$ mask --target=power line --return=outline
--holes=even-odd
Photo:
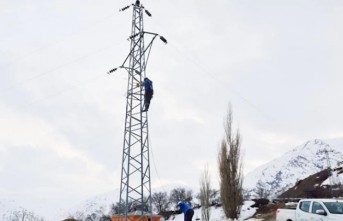
[[[107,19],[113,15],[111,14],[108,15],[94,22],[85,28],[82,29],[78,31],[73,32],[67,35],[64,39],[60,40],[53,41],[42,46],[34,49],[32,51],[28,52],[21,56],[19,56],[8,62],[3,64],[0,64],[0,69],[4,68],[11,64],[15,63],[19,61],[29,57],[42,51],[47,48],[51,47],[65,41],[74,36],[84,31],[89,29],[94,26],[106,19]]]
[[[35,75],[26,79],[23,80],[15,83],[6,88],[1,89],[0,91],[0,95],[1,95],[17,87],[26,83],[34,80],[44,76],[50,74],[55,71],[60,69],[71,64],[75,63],[92,56],[107,49],[112,48],[108,46],[105,47],[100,49],[99,49],[90,53],[86,55],[81,56],[74,59],[58,66],[51,69]]]
[[[179,48],[177,44],[174,44],[174,42],[172,38],[173,34],[172,33],[168,33],[168,38],[172,40],[170,40],[170,44],[174,50],[178,53],[183,57],[184,57],[189,61],[194,64],[195,68],[196,67],[211,78],[218,84],[228,89],[234,94],[254,109],[261,115],[265,118],[271,121],[271,117],[267,115],[264,111],[248,99],[240,94],[238,91],[234,90],[232,86],[230,86],[230,84],[224,82],[214,76],[203,66],[205,64],[204,63],[197,62],[194,56],[189,54],[183,50]],[[158,20],[153,20],[153,24],[154,23],[162,28],[164,28],[164,26],[160,24]]]
[[[52,94],[48,95],[30,102],[29,103],[15,108],[15,110],[20,110],[28,108],[35,104],[40,103],[51,98],[56,97],[60,95],[65,93],[66,92],[70,91],[79,87],[82,85],[89,84],[87,83],[92,83],[100,79],[100,77],[104,77],[102,75],[98,75],[95,77],[90,78],[85,81],[78,84],[74,84],[69,87],[70,88],[65,88]]]
[[[156,163],[152,148],[151,141],[150,137],[149,136],[150,149],[151,153],[154,166],[154,169],[157,176],[157,178],[161,183],[161,177],[159,175],[156,165]],[[165,186],[161,186],[164,192],[167,192],[164,187]]]
[[[223,87],[227,88],[228,89],[246,103],[261,114],[263,116],[267,119],[270,120],[271,118],[263,111],[256,105],[248,99],[243,96],[237,91],[232,88],[229,83],[225,82],[225,83],[211,74],[210,72],[203,67],[203,65],[196,61],[193,56],[187,54],[177,47],[177,45],[171,42],[170,44],[177,52],[188,60],[192,63],[193,63],[195,67],[196,67],[211,78],[218,84],[219,84]]]

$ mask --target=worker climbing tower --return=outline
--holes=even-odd
[[[150,17],[151,13],[145,9],[143,5],[138,0],[134,3],[119,10],[124,11],[131,7],[133,8],[132,25],[131,35],[128,40],[130,40],[130,51],[122,65],[109,71],[109,74],[115,71],[119,68],[125,69],[128,73],[128,79],[126,101],[126,108],[122,162],[120,193],[118,216],[112,220],[122,221],[123,220],[156,220],[152,218],[151,191],[151,185],[149,151],[148,112],[143,112],[144,104],[144,91],[140,84],[146,76],[146,68],[153,41],[158,37],[165,43],[167,43],[166,39],[158,34],[144,31],[143,18],[143,11]],[[146,41],[149,44],[145,45]]]

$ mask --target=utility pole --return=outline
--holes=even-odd
[[[150,217],[150,221],[152,215],[151,192],[150,160],[149,157],[149,143],[148,112],[143,112],[144,101],[143,89],[140,84],[146,76],[146,67],[153,42],[157,36],[165,43],[167,43],[166,39],[158,34],[144,31],[143,18],[143,11],[149,16],[151,16],[150,12],[146,10],[139,0],[134,3],[119,10],[124,11],[131,7],[133,8],[132,25],[131,35],[128,40],[130,40],[130,51],[122,65],[109,71],[109,75],[119,68],[125,69],[128,73],[128,77],[126,101],[126,107],[122,161],[121,180],[120,187],[119,212],[122,217],[117,220],[137,220],[137,215],[141,216],[138,220],[147,220],[146,217]],[[145,41],[148,36],[149,38],[147,46],[145,46]]]
[[[329,154],[329,146],[327,145],[325,145],[324,149],[321,151],[319,152],[324,152],[326,160],[329,181],[329,189],[328,189],[330,197],[333,197],[333,186],[336,185],[335,180],[333,176],[333,172],[332,172],[333,170],[331,166],[331,162]]]

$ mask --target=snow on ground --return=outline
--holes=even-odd
[[[251,206],[255,203],[252,201],[245,201],[244,204],[241,209],[241,215],[239,220],[246,220],[253,221],[257,220],[253,218],[249,219],[248,218],[252,217],[255,213],[256,212],[256,208],[251,208]],[[210,221],[225,221],[229,219],[224,218],[224,213],[222,209],[222,207],[217,207],[219,208],[211,207]],[[182,214],[177,214],[179,215],[172,216],[167,220],[164,221],[184,221],[184,215]],[[195,209],[194,212],[193,220],[197,221],[197,220],[201,221],[201,209]],[[163,220],[162,218],[161,221]]]
[[[342,184],[343,178],[343,174],[338,174],[337,171],[332,171],[332,176],[327,178],[321,185],[332,185],[331,181],[332,182],[334,183],[332,184]]]

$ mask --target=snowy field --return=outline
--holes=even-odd
[[[256,212],[256,208],[249,207],[255,203],[252,201],[245,201],[245,202],[241,209],[241,215],[239,219],[239,220],[243,220],[254,221],[258,219],[251,218],[255,213]],[[224,213],[221,207],[216,208],[212,207],[214,208],[211,208],[210,221],[228,221],[228,219],[224,218]],[[172,216],[167,220],[160,219],[162,220],[160,221],[184,221],[184,215],[182,214],[177,214],[179,215]],[[194,212],[193,221],[201,221],[201,209],[195,209]]]

